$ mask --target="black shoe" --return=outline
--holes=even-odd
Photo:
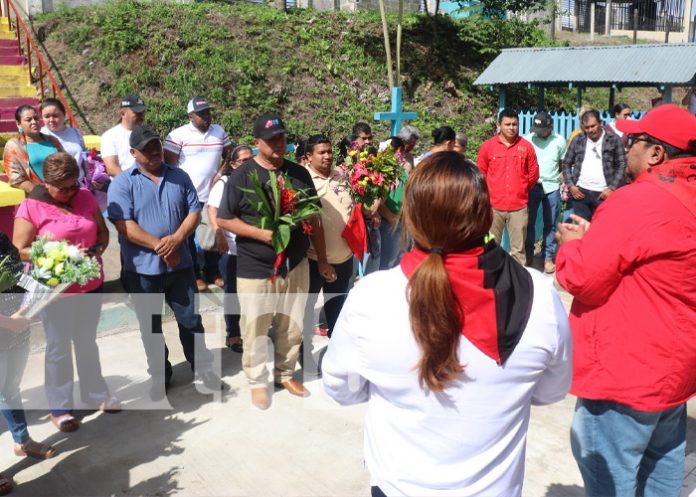
[[[211,392],[222,391],[226,390],[228,387],[211,369],[202,373],[196,374],[196,380],[201,382],[206,389]]]

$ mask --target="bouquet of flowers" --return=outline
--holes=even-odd
[[[294,187],[287,175],[270,172],[270,181],[263,185],[255,171],[250,174],[251,188],[241,189],[247,193],[254,194],[258,199],[256,207],[261,216],[257,222],[259,228],[273,231],[272,244],[277,256],[274,265],[271,279],[272,283],[278,275],[278,270],[284,258],[285,250],[290,242],[291,230],[301,226],[305,233],[311,234],[311,226],[308,219],[322,211],[318,196],[308,195],[307,190]]]
[[[22,267],[21,262],[19,265],[12,259],[10,255],[6,255],[0,262],[0,293],[4,292],[16,285],[22,273],[21,268]]]
[[[47,237],[39,237],[32,245],[30,249],[30,257],[31,265],[29,275],[23,275],[18,284],[27,290],[24,300],[23,306],[29,308],[26,316],[31,318],[61,293],[74,284],[84,285],[90,280],[100,276],[100,264],[95,258],[85,255],[80,248],[65,241],[49,241]]]
[[[376,201],[386,198],[390,191],[394,189],[399,185],[403,172],[403,162],[390,144],[384,150],[376,152],[368,149],[362,150],[353,143],[343,164],[339,165],[345,183],[355,204],[361,204],[369,208]]]
[[[363,206],[369,208],[376,202],[387,197],[390,191],[398,187],[404,172],[403,159],[390,144],[383,150],[376,152],[372,149],[361,150],[354,142],[343,164],[338,167],[342,174],[344,187],[348,189],[354,205],[351,215],[342,233],[343,237],[359,262],[359,273],[362,274],[362,267],[366,263],[367,245],[367,229],[362,212]]]
[[[87,174],[85,178],[88,187],[95,197],[102,212],[106,209],[108,186],[110,182],[110,177],[107,173],[105,164],[96,149],[93,148],[82,153],[83,163],[87,165]]]

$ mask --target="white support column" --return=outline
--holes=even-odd
[[[612,0],[606,0],[605,17],[605,30],[604,34],[608,36],[611,34],[611,16]]]
[[[590,0],[590,41],[594,41],[595,29],[596,7],[596,3],[594,0]]]

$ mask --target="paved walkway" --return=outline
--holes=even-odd
[[[131,328],[101,334],[98,340],[104,373],[113,393],[122,400],[127,409],[119,414],[84,413],[82,429],[72,434],[57,433],[42,410],[29,412],[32,437],[55,444],[62,453],[54,459],[37,463],[11,454],[11,437],[6,430],[0,437],[0,471],[15,478],[17,496],[221,496],[369,496],[369,476],[362,463],[362,426],[365,406],[339,407],[323,393],[319,380],[305,382],[314,395],[302,400],[281,391],[274,394],[272,407],[264,412],[252,408],[240,365],[240,355],[222,348],[222,322],[211,315],[204,315],[208,345],[214,350],[229,391],[219,396],[201,394],[191,381],[193,375],[183,360],[174,323],[165,323],[165,332],[175,366],[173,385],[168,402],[151,409],[144,402],[149,386],[145,372],[145,360],[138,331]],[[582,495],[582,483],[570,451],[568,433],[575,400],[570,397],[558,404],[533,409],[529,433],[524,496],[574,497]],[[40,346],[41,330],[36,331],[39,346],[30,356],[23,382],[23,396],[28,405],[43,404],[43,355]],[[683,497],[696,494],[696,401],[690,407],[687,469]],[[316,338],[315,349],[325,345],[326,339]]]

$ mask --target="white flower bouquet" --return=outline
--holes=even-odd
[[[40,237],[35,240],[30,249],[30,261],[31,265],[29,275],[23,275],[18,284],[27,290],[23,304],[28,310],[25,315],[30,318],[34,316],[61,293],[74,284],[84,285],[89,281],[100,276],[100,266],[96,258],[85,255],[80,248],[65,241],[52,241],[45,237]]]

